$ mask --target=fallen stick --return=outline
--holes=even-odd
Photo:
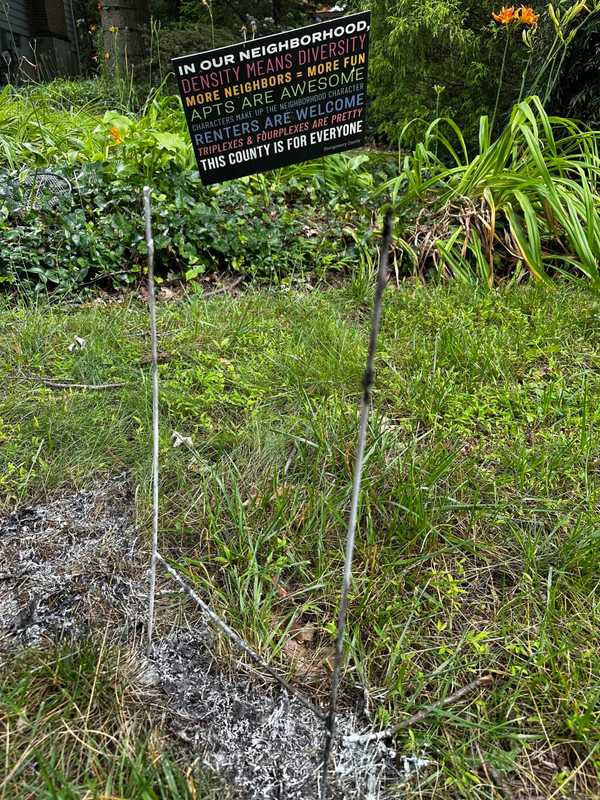
[[[485,675],[468,684],[449,696],[435,703],[424,708],[410,717],[395,725],[378,732],[366,734],[356,734],[346,737],[344,741],[350,743],[366,743],[372,741],[386,739],[417,724],[436,711],[459,702],[474,691],[479,688],[490,686],[493,681],[492,675]]]
[[[57,389],[100,390],[116,389],[126,387],[126,383],[87,384],[83,384],[68,382],[62,382],[54,379],[41,376],[21,375],[22,378],[41,383],[46,386]]]

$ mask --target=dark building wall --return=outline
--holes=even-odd
[[[29,38],[31,30],[29,10],[25,0],[9,0],[8,4],[0,2],[0,84],[6,82],[9,76],[14,81],[19,72],[19,64],[21,59],[31,55],[31,50],[29,46]]]
[[[21,0],[10,0],[6,8],[3,3],[0,7],[0,28],[8,30],[11,27],[18,35],[27,35],[29,31],[29,27],[28,12],[26,3]]]
[[[67,37],[68,34],[66,21],[67,9],[61,0],[46,0],[46,4],[48,21],[48,29],[53,35],[57,35]]]
[[[32,24],[32,32],[34,36],[41,36],[50,35],[54,36],[67,37],[67,26],[66,21],[67,11],[63,0],[29,0],[30,10],[31,8],[30,16]]]
[[[56,75],[76,74],[77,64],[75,40],[76,33],[72,15],[71,0],[8,0],[8,9],[0,2],[0,48],[4,54],[9,54],[12,61],[10,80],[23,79],[28,75],[44,81]],[[0,63],[0,70],[4,70],[4,83],[7,79],[6,57]]]

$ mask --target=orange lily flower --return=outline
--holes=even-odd
[[[536,26],[539,20],[539,15],[535,13],[534,9],[530,7],[526,6],[522,6],[517,12],[518,19],[521,24],[531,26]]]
[[[503,25],[508,25],[517,20],[517,13],[514,6],[510,7],[503,7],[498,14],[494,13],[492,15],[495,21]]]
[[[121,144],[123,140],[119,130],[115,127],[111,127],[109,132],[111,136],[116,144]]]

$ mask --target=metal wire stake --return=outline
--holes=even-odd
[[[159,394],[158,371],[158,352],[155,291],[154,280],[154,242],[152,232],[152,216],[150,188],[146,185],[143,190],[145,227],[145,233],[148,252],[148,293],[150,317],[151,339],[152,408],[152,491],[153,495],[152,534],[152,549],[149,584],[147,643],[148,654],[151,654],[154,623],[158,542],[159,496]]]
[[[343,655],[343,647],[354,550],[357,518],[367,432],[374,376],[374,362],[381,320],[383,295],[388,278],[388,264],[392,233],[392,215],[389,209],[385,216],[382,247],[374,303],[366,368],[363,379],[363,391],[361,400],[359,432],[353,480],[351,505],[348,523],[342,584],[336,636],[335,656],[330,695],[329,710],[327,714],[323,762],[321,798],[326,800],[328,792],[328,771],[335,731],[337,704]]]

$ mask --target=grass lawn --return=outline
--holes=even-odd
[[[366,687],[378,722],[389,725],[486,674],[494,676],[493,686],[431,716],[397,738],[398,752],[421,754],[433,763],[405,796],[424,798],[523,798],[600,797],[600,674],[598,589],[600,438],[600,300],[584,288],[519,288],[495,292],[409,286],[387,293],[362,499],[348,631],[345,702],[358,698]],[[324,698],[337,604],[370,302],[357,284],[324,292],[250,292],[239,298],[177,300],[159,306],[162,404],[162,550],[262,654],[314,694]],[[149,531],[150,418],[148,309],[135,299],[127,303],[0,308],[0,503],[6,508],[89,484],[93,477],[128,470],[136,487],[139,525]],[[17,692],[18,672],[4,679],[0,707],[5,723],[1,749],[21,748],[36,710],[35,693]],[[101,391],[53,389],[31,379],[37,376],[86,384],[123,382],[123,388]],[[173,432],[192,441],[173,448]],[[84,797],[39,792],[35,797]],[[68,349],[77,335],[86,347]]]

